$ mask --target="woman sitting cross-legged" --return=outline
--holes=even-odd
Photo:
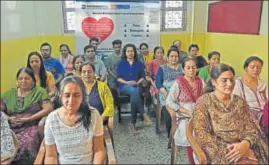
[[[138,56],[135,45],[131,44],[128,44],[124,46],[123,50],[122,59],[118,64],[117,71],[116,69],[117,75],[117,81],[119,82],[118,87],[120,92],[123,93],[127,94],[130,96],[131,108],[131,112],[132,122],[134,130],[134,133],[137,133],[136,125],[135,127],[137,117],[137,113],[140,112],[140,115],[143,115],[144,123],[148,125],[152,124],[150,119],[144,111],[144,107],[141,98],[142,91],[140,86],[144,80],[145,75],[144,70],[144,65],[138,60]]]
[[[96,80],[95,77],[95,68],[93,64],[88,62],[84,62],[86,63],[83,63],[80,70],[81,70],[81,79],[82,79],[87,90],[87,96],[89,105],[97,109],[102,117],[103,119],[103,124],[107,124],[108,122],[109,117],[115,116],[114,115],[114,103],[112,95],[110,90],[107,84],[101,81]]]
[[[177,125],[177,128],[172,128],[173,131],[175,131],[174,137],[175,145],[180,146],[187,147],[187,153],[189,160],[189,164],[194,164],[192,148],[190,146],[187,140],[186,133],[186,127],[187,123],[192,116],[194,110],[194,106],[196,101],[204,92],[205,86],[206,86],[202,79],[195,75],[197,69],[196,64],[194,59],[187,57],[182,60],[182,67],[184,72],[184,76],[179,76],[173,84],[167,97],[166,102],[167,109],[170,110],[170,109],[176,112],[176,120],[171,120],[178,123],[172,123],[173,127]]]
[[[267,139],[263,139],[263,133],[259,125],[255,121],[255,120],[250,114],[247,103],[244,99],[239,96],[232,94],[235,83],[235,72],[233,68],[225,64],[215,64],[211,71],[211,80],[209,83],[209,93],[202,96],[197,100],[193,117],[193,124],[194,136],[200,146],[205,153],[209,164],[268,164],[269,155],[268,154],[268,144]]]
[[[54,96],[56,91],[55,82],[53,75],[51,72],[46,71],[44,65],[42,56],[37,52],[32,52],[28,54],[27,67],[32,69],[34,72],[35,77],[37,86],[40,86],[47,90],[48,93],[50,97],[52,97]]]
[[[85,86],[83,82],[79,77],[70,75],[66,77],[61,81],[60,86],[60,98],[63,106],[48,115],[47,120],[45,124],[44,138],[46,150],[45,155],[45,164],[104,164],[105,153],[104,149],[104,145],[103,128],[102,119],[98,111],[89,106],[87,102],[87,95]]]
[[[15,164],[33,164],[34,161],[38,152],[42,137],[39,136],[38,126],[39,120],[53,110],[48,94],[45,89],[41,87],[37,87],[36,84],[34,73],[31,68],[21,68],[17,73],[18,88],[13,88],[3,94],[2,99],[4,103],[3,109],[1,108],[8,115],[8,119],[10,123],[11,128],[17,136],[19,143],[19,149],[14,161]]]

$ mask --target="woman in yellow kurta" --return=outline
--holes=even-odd
[[[207,157],[208,163],[213,164],[241,164],[239,163],[248,164],[268,164],[268,143],[264,137],[264,135],[259,126],[250,115],[247,104],[241,97],[232,94],[235,83],[235,77],[234,79],[235,72],[233,68],[224,64],[217,64],[212,67],[211,74],[211,80],[209,83],[209,92],[212,92],[204,95],[197,100],[193,116],[194,134],[195,138]]]
[[[34,72],[35,77],[36,81],[36,86],[40,86],[47,90],[47,93],[48,91],[50,97],[53,97],[55,94],[56,90],[54,77],[53,77],[52,73],[45,70],[43,60],[41,55],[37,52],[30,52],[28,56],[27,65],[27,67],[32,69]]]
[[[108,118],[114,116],[114,103],[111,91],[106,83],[99,81],[94,78],[95,76],[95,69],[94,65],[88,62],[82,64],[81,69],[81,77],[87,89],[88,99],[89,105],[97,109],[102,116],[104,124],[108,123]]]

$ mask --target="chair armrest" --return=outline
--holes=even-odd
[[[116,164],[116,160],[114,150],[112,143],[112,142],[107,126],[105,126],[103,127],[104,131],[104,136],[106,151],[107,158],[108,160],[107,159],[108,164]]]
[[[38,131],[41,137],[43,138],[44,134],[44,129],[45,123],[47,116],[44,117],[39,121],[38,126]]]
[[[110,117],[108,119],[108,128],[111,130],[113,130],[114,126],[114,116]]]
[[[195,139],[193,135],[193,125],[192,120],[190,120],[186,127],[187,127],[186,132],[187,138],[194,152],[197,157],[198,160],[200,164],[207,164],[207,160],[206,156],[204,152],[199,145]]]
[[[35,160],[34,164],[35,164],[39,165],[44,164],[45,156],[45,151],[46,153],[45,147],[44,140],[43,140],[40,146],[40,148]]]

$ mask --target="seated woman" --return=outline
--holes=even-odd
[[[103,128],[102,119],[97,110],[94,109],[88,105],[87,100],[87,96],[86,89],[82,81],[79,77],[70,75],[66,77],[61,81],[60,86],[60,95],[62,106],[54,111],[48,115],[47,120],[45,124],[45,139],[44,137],[46,151],[45,156],[45,164],[104,164],[105,153],[104,149],[104,145]]]
[[[158,46],[154,48],[154,58],[148,65],[147,70],[149,74],[149,76],[148,80],[151,84],[150,89],[150,93],[153,98],[153,101],[155,101],[155,105],[157,104],[156,100],[156,96],[158,93],[158,91],[155,82],[157,72],[160,66],[166,63],[163,56],[164,56],[164,49],[162,47]]]
[[[68,45],[66,44],[61,44],[60,47],[60,51],[61,55],[59,56],[59,60],[60,62],[63,66],[65,70],[65,75],[69,75],[67,74],[72,73],[73,69],[73,57],[70,49]]]
[[[10,126],[16,135],[19,141],[19,150],[14,160],[17,164],[33,164],[33,163],[38,152],[42,137],[39,136],[38,127],[39,120],[53,110],[48,94],[44,88],[36,86],[36,81],[34,76],[34,72],[29,68],[21,68],[17,73],[18,88],[13,88],[3,94],[2,99],[4,101],[5,105],[3,109],[6,113],[11,124]]]
[[[184,72],[184,76],[179,76],[173,84],[167,97],[166,101],[166,105],[171,109],[176,112],[177,119],[177,123],[172,124],[178,126],[175,133],[174,138],[176,146],[180,146],[187,147],[187,153],[189,160],[189,164],[195,164],[194,160],[192,155],[193,153],[192,149],[189,144],[186,135],[186,126],[193,113],[196,100],[204,93],[205,84],[202,79],[196,76],[196,71],[197,69],[196,64],[194,59],[188,57],[182,60],[182,67]]]
[[[265,139],[261,138],[262,131],[255,121],[250,115],[247,103],[241,97],[232,94],[235,83],[235,72],[233,68],[225,64],[215,64],[211,71],[211,80],[208,84],[209,88],[208,93],[202,96],[197,100],[193,117],[193,124],[194,136],[200,146],[205,153],[209,164],[238,164],[242,163],[247,164],[268,164],[269,155],[268,154],[268,143]]]
[[[253,117],[254,117],[259,123],[262,116],[265,103],[268,102],[268,89],[265,81],[261,80],[259,77],[262,69],[263,63],[263,62],[260,58],[255,56],[251,56],[245,61],[244,66],[245,74],[237,79],[236,82],[233,93],[237,95],[242,97],[248,104],[249,105],[249,109]]]
[[[141,43],[139,47],[140,51],[140,55],[138,57],[140,60],[145,66],[146,68],[150,62],[153,58],[153,53],[149,51],[149,47],[147,43]]]
[[[15,151],[15,145],[13,139],[12,132],[9,125],[8,120],[8,118],[6,114],[1,111],[0,110],[1,126],[1,164],[4,164],[5,160],[6,160],[12,157],[12,156]]]
[[[42,56],[37,52],[32,52],[28,54],[27,67],[32,69],[34,71],[34,75],[36,80],[36,86],[40,86],[47,90],[48,93],[50,97],[52,97],[54,96],[56,91],[55,82],[54,78],[51,72],[46,71],[44,65]]]
[[[124,46],[124,47],[121,61],[119,61],[118,66],[116,70],[117,74],[117,81],[119,82],[118,86],[119,90],[120,93],[124,93],[129,95],[130,96],[131,108],[131,114],[134,133],[138,133],[135,124],[136,124],[137,114],[139,111],[141,116],[143,115],[143,118],[146,125],[150,125],[151,124],[151,120],[150,119],[144,111],[144,107],[141,98],[142,91],[141,90],[141,85],[144,80],[145,75],[144,71],[144,67],[142,63],[138,60],[138,56],[135,45],[131,44],[128,44]]]
[[[202,68],[208,65],[208,64],[204,57],[200,55],[198,55],[199,51],[199,48],[197,44],[191,44],[189,47],[189,52],[191,57],[195,59],[197,67],[197,76],[199,72],[201,68]]]
[[[169,49],[167,55],[167,64],[164,64],[159,67],[156,77],[156,86],[159,92],[160,105],[162,106],[162,110],[164,114],[164,117],[167,130],[168,134],[168,138],[170,138],[171,123],[172,123],[171,115],[170,114],[165,107],[165,99],[166,99],[172,85],[178,76],[183,75],[182,68],[179,63],[180,56],[179,51],[177,48],[171,48],[173,49]],[[171,138],[168,144],[168,148],[170,148],[170,146]],[[174,115],[176,114],[175,112]]]
[[[268,102],[267,102],[264,107],[263,111],[264,111],[261,121],[261,126],[267,137],[268,139],[269,137],[269,133],[268,130],[269,132],[268,127],[269,129],[268,115],[269,111],[268,113],[269,110],[268,107]]]
[[[213,65],[215,64],[219,64],[220,62],[220,57],[221,57],[220,53],[216,51],[213,51],[209,53],[208,56],[209,65],[206,66],[200,69],[198,76],[200,77],[207,82],[208,81],[209,81],[211,77],[210,76],[210,72],[212,68]]]
[[[114,103],[112,95],[110,90],[107,84],[103,82],[99,81],[95,79],[95,68],[93,64],[89,62],[86,62],[82,64],[81,69],[81,79],[82,79],[87,91],[88,104],[98,110],[103,119],[103,124],[107,124],[108,122],[109,117],[115,116],[114,115]]]
[[[79,77],[81,76],[81,72],[80,70],[81,66],[85,61],[85,60],[84,56],[80,55],[76,55],[75,57],[74,55],[73,62],[73,69],[72,73],[67,74],[70,75],[74,75]]]

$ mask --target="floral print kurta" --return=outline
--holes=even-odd
[[[227,105],[222,104],[216,97],[213,91],[212,93],[206,94],[199,98],[196,103],[193,119],[193,124],[194,134],[195,138],[202,149],[206,154],[209,163],[214,164],[230,164],[225,156],[228,152],[227,145],[232,143],[239,142],[245,139],[249,140],[251,143],[251,147],[260,165],[261,164],[268,164],[268,142],[262,136],[263,133],[258,125],[255,124],[254,119],[250,115],[247,104],[242,98],[236,95],[232,95],[232,99],[230,101]]]

